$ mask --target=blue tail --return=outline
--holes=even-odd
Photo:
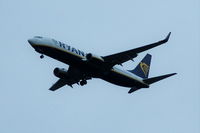
[[[148,78],[150,68],[151,58],[152,56],[149,54],[148,53],[136,67],[135,69],[129,71],[140,77],[144,79]]]

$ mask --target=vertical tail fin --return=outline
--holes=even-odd
[[[148,78],[150,67],[151,61],[151,57],[153,57],[149,54],[148,53],[136,67],[135,69],[129,71],[140,77],[144,79]]]

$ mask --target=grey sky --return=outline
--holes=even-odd
[[[147,1],[143,0],[123,0],[119,1],[113,0],[103,0],[99,1],[91,0],[72,0],[74,1],[64,0],[51,1],[47,0],[36,0],[32,1],[24,0],[0,0],[0,13],[1,19],[0,24],[1,46],[0,56],[1,62],[0,77],[1,81],[0,88],[0,133],[7,133],[17,132],[24,133],[39,133],[43,132],[54,133],[64,133],[68,132],[73,133],[100,133],[104,132],[127,133],[133,132],[140,133],[200,133],[200,60],[200,18],[199,14],[200,10],[200,0],[170,0],[166,1],[154,0]],[[55,67],[66,67],[68,66],[45,56],[44,60],[39,60],[39,54],[34,51],[27,42],[28,38],[38,35],[54,38],[87,52],[93,52],[99,55],[107,55],[147,44],[162,39],[167,35],[170,30],[172,33],[171,38],[167,44],[148,51],[153,56],[150,74],[150,76],[155,76],[176,71],[178,75],[154,84],[148,89],[143,89],[136,92],[131,95],[127,94],[128,89],[116,86],[101,80],[96,79],[89,81],[88,85],[82,87],[75,85],[73,89],[66,86],[56,92],[51,92],[47,89],[58,79],[51,73]],[[143,52],[135,59],[135,63],[129,62],[124,64],[125,69],[133,68],[147,52]]]

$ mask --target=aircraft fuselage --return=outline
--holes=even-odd
[[[28,40],[31,45],[35,50],[41,54],[43,54],[62,62],[67,64],[70,66],[77,68],[86,73],[92,77],[96,78],[100,78],[111,83],[121,86],[126,87],[133,87],[135,86],[143,88],[147,88],[150,86],[143,82],[141,78],[128,71],[120,69],[115,66],[109,69],[104,69],[99,62],[99,64],[98,65],[98,60],[94,63],[87,60],[86,56],[88,55],[82,51],[68,45],[59,41],[57,41],[53,39],[41,37],[36,37]]]

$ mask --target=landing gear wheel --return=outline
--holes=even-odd
[[[80,80],[80,85],[82,86],[87,84],[87,81],[86,80],[82,80],[81,82]]]
[[[44,57],[44,55],[41,55],[40,58],[43,59]]]

